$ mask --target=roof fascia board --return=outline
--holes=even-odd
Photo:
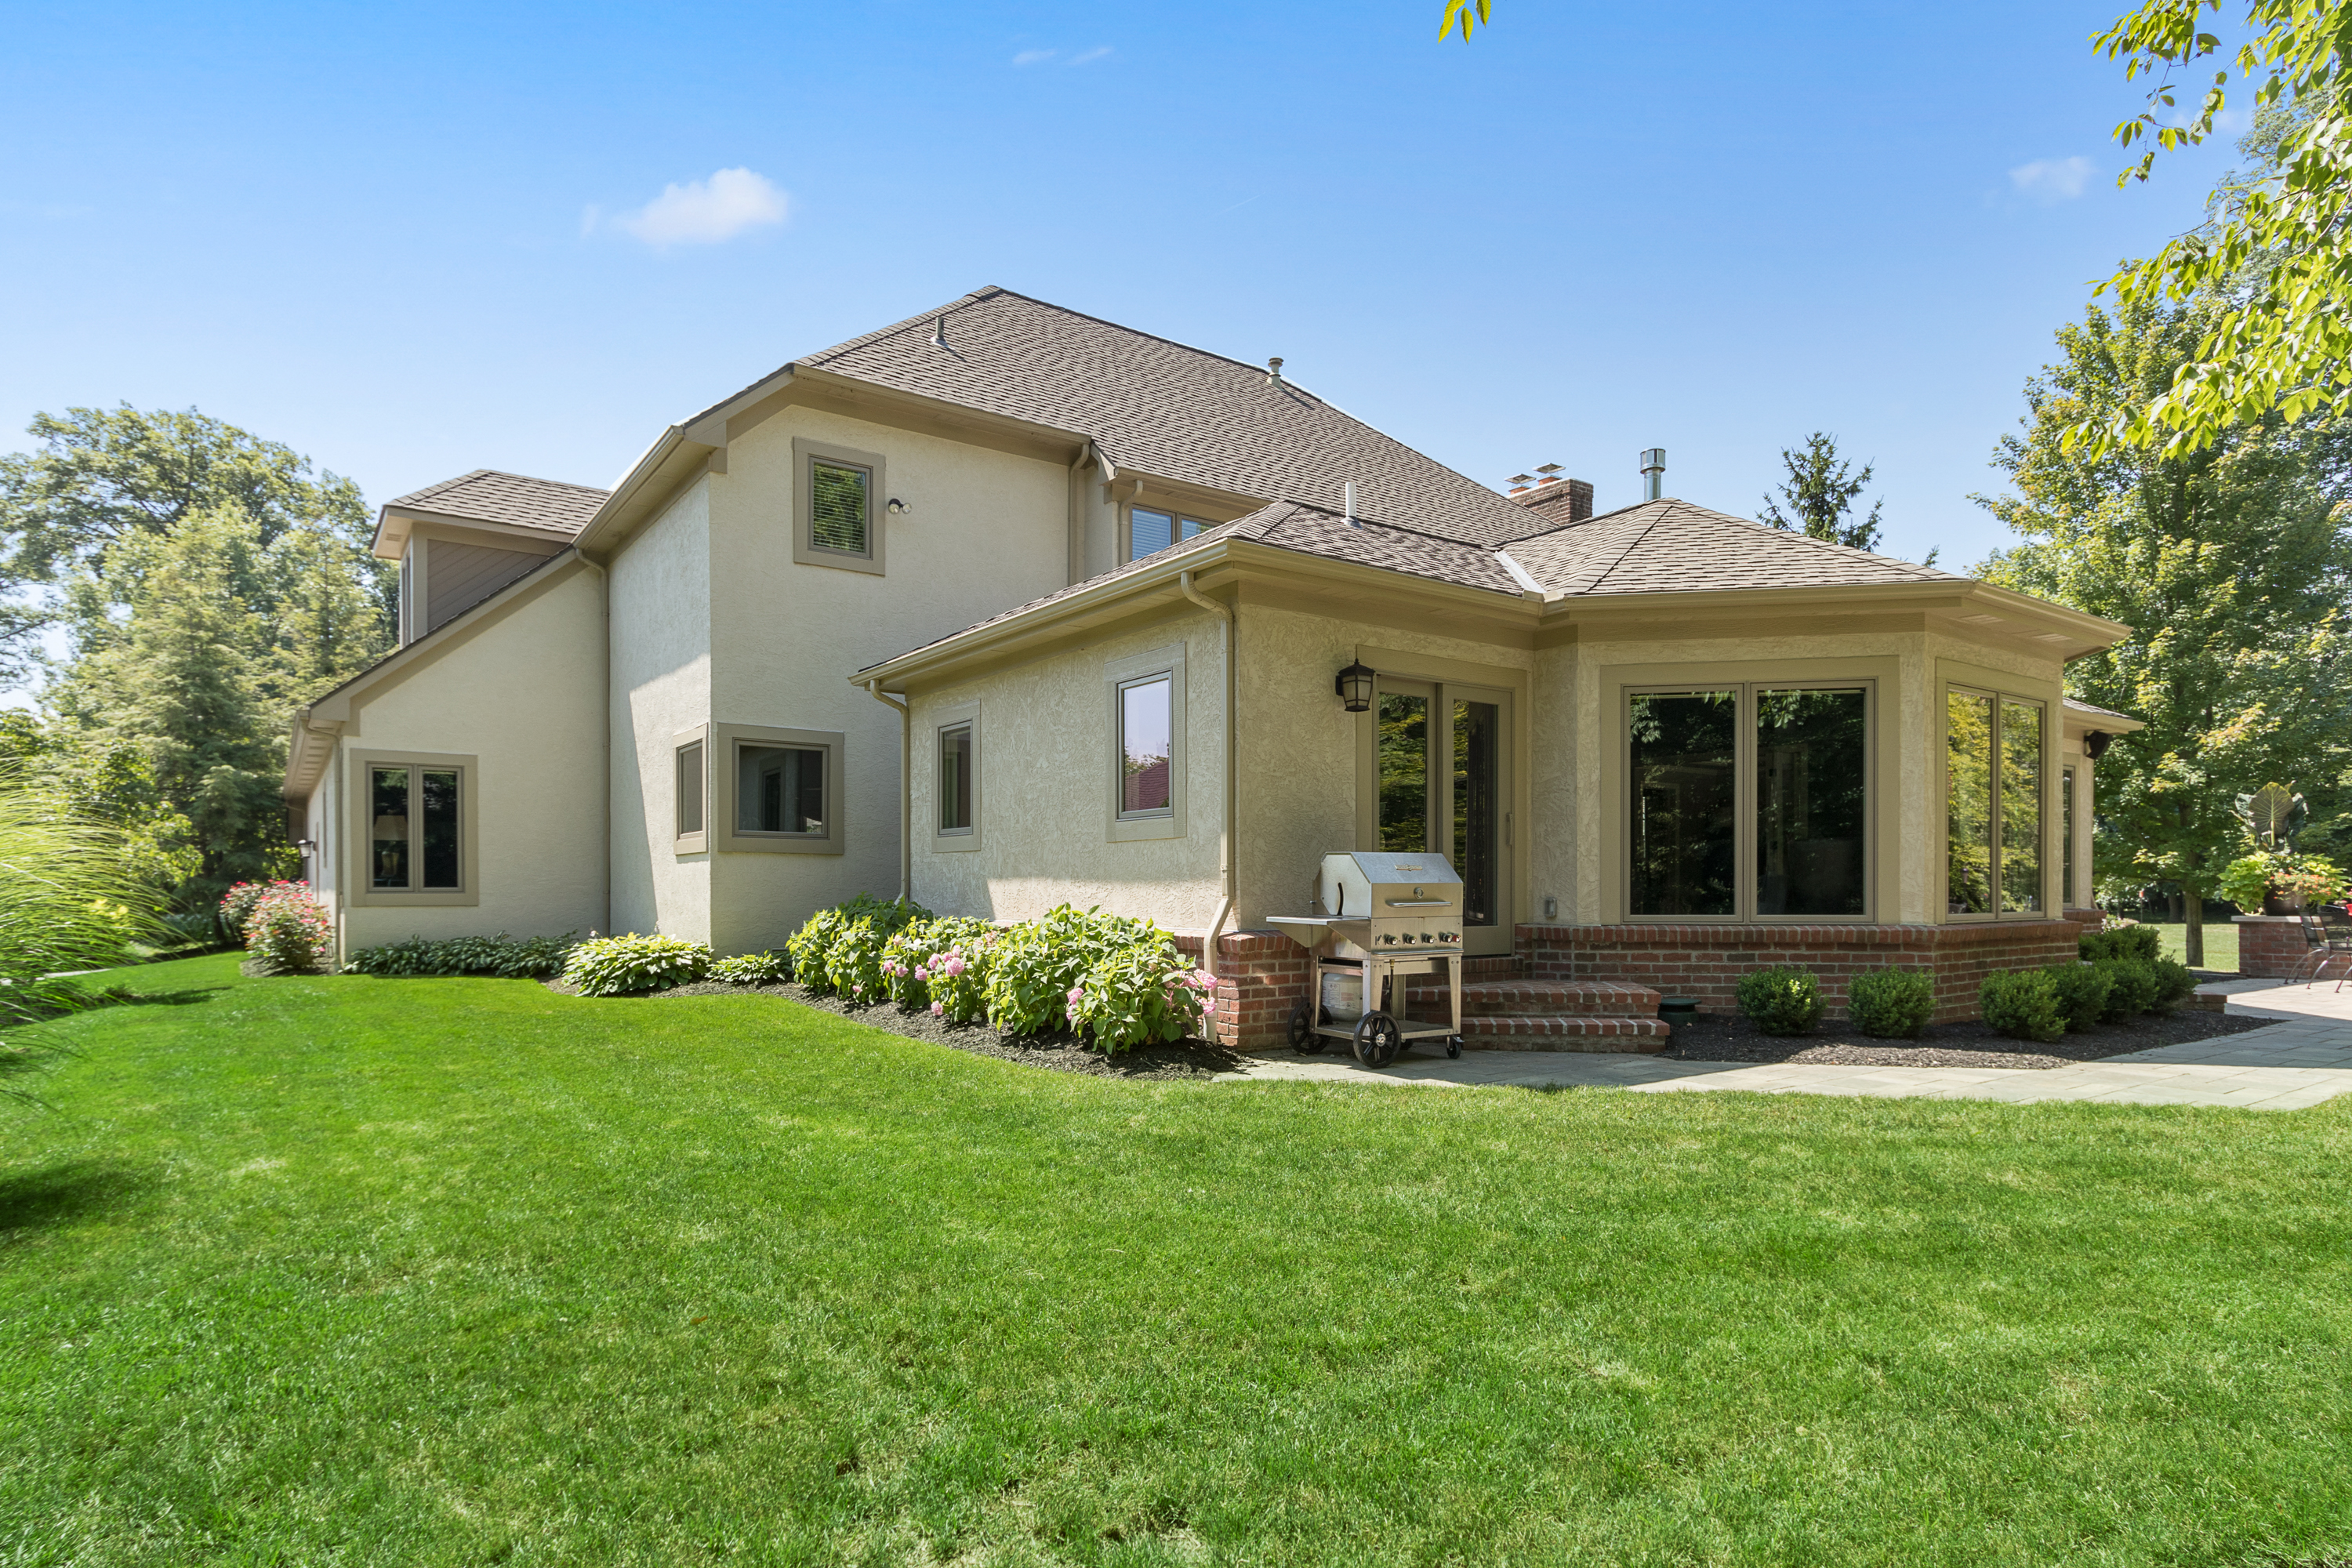
[[[2095,731],[2111,733],[2130,733],[2144,730],[2147,722],[2126,715],[2107,713],[2084,713],[2067,708],[2061,703],[2062,734],[2075,738]]]
[[[637,529],[663,510],[685,483],[707,470],[709,456],[715,448],[707,443],[688,440],[682,426],[671,426],[649,447],[572,542],[574,547],[601,563],[606,563]]]
[[[1276,498],[1253,496],[1129,468],[1118,471],[1118,479],[1104,481],[1122,490],[1140,480],[1140,495],[1118,498],[1124,501],[1203,512],[1228,514],[1206,518],[1211,521],[1227,521],[1261,509]]]
[[[510,542],[512,547],[535,547],[535,553],[554,554],[570,546],[571,536],[557,531],[527,528],[522,526],[496,524],[451,516],[414,514],[409,537],[479,543],[489,538]],[[509,548],[509,542],[495,543],[492,548]]]

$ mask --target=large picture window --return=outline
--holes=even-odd
[[[2023,916],[2043,914],[2043,710],[2038,702],[1953,689],[1947,692],[1947,912],[1958,916]]]
[[[1862,919],[1867,917],[1871,694],[1868,686],[1738,683],[1701,689],[1630,693],[1626,713],[1629,752],[1627,910],[1634,919],[1770,920]]]
[[[740,834],[789,834],[824,837],[826,828],[826,753],[818,748],[739,742],[737,749],[736,833]]]
[[[461,771],[453,768],[378,765],[370,768],[370,887],[378,891],[454,891],[461,889]]]

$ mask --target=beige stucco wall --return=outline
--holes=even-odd
[[[1066,463],[1024,457],[813,409],[791,407],[730,443],[727,473],[709,477],[710,718],[716,721],[841,733],[845,739],[842,855],[722,852],[712,866],[709,940],[724,952],[777,945],[814,910],[863,892],[895,895],[900,879],[899,717],[850,680],[856,670],[1066,585],[1069,553],[1069,469]],[[878,505],[886,574],[793,563],[794,437],[827,442],[884,458],[886,497],[905,501],[909,510],[896,519]]]
[[[1010,921],[1029,918],[1064,902],[1155,919],[1174,930],[1205,929],[1221,897],[1219,837],[1223,782],[1222,626],[1216,617],[1190,608],[1084,646],[917,697],[916,724],[914,892],[918,900],[940,911]],[[1185,658],[1183,837],[1113,842],[1108,828],[1115,763],[1108,665],[1180,643]],[[942,849],[929,827],[936,819],[935,721],[944,710],[979,703],[980,848]]]
[[[607,708],[611,728],[611,919],[614,930],[660,932],[698,941],[710,941],[710,857],[675,854],[674,747],[677,733],[708,721],[711,705],[711,573],[710,479],[707,476],[688,486],[652,523],[631,539],[611,563],[611,685]]]
[[[598,929],[606,919],[605,860],[599,826],[605,818],[603,593],[596,574],[581,563],[548,568],[562,574],[495,620],[395,678],[362,692],[324,784],[311,802],[312,834],[325,845],[345,951],[419,934],[434,937],[481,934],[549,935]],[[475,756],[476,904],[441,907],[354,906],[341,895],[361,874],[347,803],[354,752],[388,751]]]

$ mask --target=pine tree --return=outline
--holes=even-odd
[[[1788,513],[1769,494],[1762,504],[1761,519],[1774,528],[1866,551],[1875,550],[1880,533],[1881,503],[1874,501],[1867,517],[1857,522],[1847,522],[1847,517],[1874,473],[1874,465],[1864,465],[1858,475],[1851,472],[1851,465],[1838,458],[1834,436],[1818,431],[1808,437],[1804,448],[1781,451],[1789,479],[1780,487],[1780,497],[1788,503]]]

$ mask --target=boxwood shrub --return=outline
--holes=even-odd
[[[2045,968],[2058,997],[2066,1029],[2078,1033],[2101,1021],[2112,989],[2112,964],[2061,963]]]
[[[1794,1036],[1811,1032],[1822,1011],[1816,977],[1809,970],[1775,965],[1748,972],[1738,980],[1736,995],[1738,1009],[1768,1035]]]
[[[1979,1003],[1984,1023],[2004,1036],[2044,1042],[2057,1041],[2066,1028],[2064,1007],[2053,980],[2045,969],[2000,972],[1988,976],[1980,987]]]
[[[1857,1028],[1869,1037],[1891,1038],[1918,1037],[1932,1017],[1935,1005],[1935,983],[1931,973],[1922,969],[1889,968],[1863,973],[1854,977],[1849,990],[1849,1015]]]
[[[2136,924],[2082,933],[2078,940],[2079,956],[2084,961],[2095,963],[2119,961],[2152,963],[2160,955],[2160,935],[2154,926]]]
[[[2109,977],[2110,990],[2103,1017],[2109,1022],[2126,1022],[2143,1012],[2167,1010],[2159,1001],[2164,984],[2152,963],[2116,961],[2095,965]]]

